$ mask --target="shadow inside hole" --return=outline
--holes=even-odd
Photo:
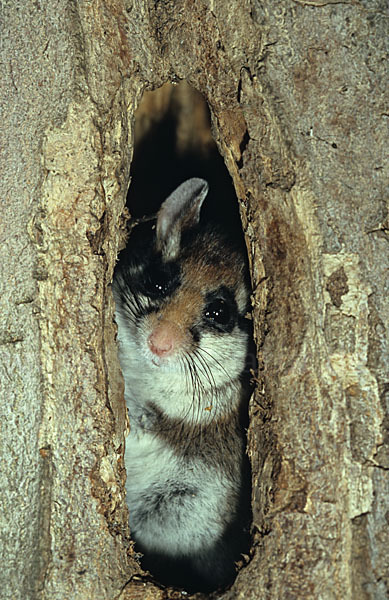
[[[166,84],[153,92],[145,92],[135,118],[135,145],[131,171],[131,183],[127,198],[127,205],[132,215],[136,218],[155,213],[169,194],[184,181],[192,177],[204,178],[209,184],[209,191],[206,202],[202,210],[202,219],[216,223],[241,236],[240,220],[237,200],[231,178],[211,134],[211,122],[209,110],[205,101],[201,94],[184,82],[178,85]]]

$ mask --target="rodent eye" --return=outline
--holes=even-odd
[[[155,271],[149,274],[148,274],[147,278],[143,281],[143,285],[144,291],[147,295],[153,298],[156,297],[163,297],[168,293],[169,289],[169,281],[162,274]]]
[[[216,300],[212,301],[206,306],[204,313],[206,319],[219,325],[224,326],[228,325],[230,321],[231,317],[231,313],[230,308],[228,304],[225,300],[221,299]]]
[[[161,277],[154,279],[150,278],[148,282],[147,281],[148,286],[148,290],[154,295],[154,294],[163,296],[167,294],[169,288],[168,281],[165,280]]]
[[[141,288],[144,294],[153,299],[162,298],[172,293],[177,288],[179,274],[176,265],[171,264],[171,265],[166,264],[162,265],[155,264],[150,266],[148,270],[145,278],[142,282]]]

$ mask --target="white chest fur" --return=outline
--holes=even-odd
[[[198,552],[206,552],[223,533],[223,522],[219,519],[220,511],[228,513],[226,494],[229,484],[224,474],[208,467],[202,460],[191,460],[180,457],[162,440],[151,433],[144,431],[133,431],[128,438],[126,448],[126,463],[128,475],[127,497],[130,513],[130,524],[135,539],[140,539],[143,551],[154,551],[166,553],[173,557]]]

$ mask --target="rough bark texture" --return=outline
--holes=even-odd
[[[260,363],[258,392],[252,403],[249,452],[253,466],[253,558],[223,599],[385,598],[388,591],[388,416],[388,258],[387,165],[385,158],[388,111],[383,99],[387,78],[384,46],[387,36],[386,3],[382,0],[344,2],[315,0],[250,0],[81,1],[2,2],[3,89],[1,127],[7,150],[2,155],[1,284],[2,484],[0,588],[5,599],[110,599],[180,597],[136,578],[124,585],[138,570],[132,557],[123,494],[122,447],[126,420],[112,324],[113,305],[109,287],[117,249],[121,242],[122,209],[126,194],[131,153],[133,114],[144,90],[183,78],[205,95],[211,111],[215,138],[235,184],[252,267],[254,310]]]

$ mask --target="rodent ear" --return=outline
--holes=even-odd
[[[200,211],[209,188],[208,184],[205,180],[198,178],[192,178],[187,180],[174,190],[163,203],[158,213],[156,231],[156,240],[157,250],[162,252],[164,261],[173,260],[177,258],[180,248],[181,233],[186,229],[193,227],[198,224],[200,217]]]

